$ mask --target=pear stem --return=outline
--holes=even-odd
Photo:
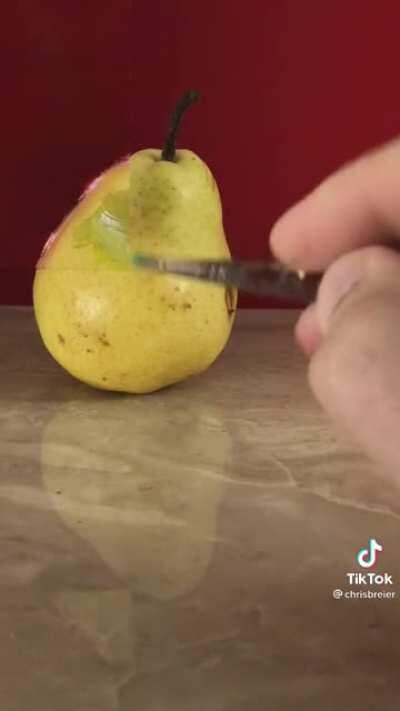
[[[179,130],[182,117],[186,110],[199,99],[199,94],[194,91],[187,91],[180,99],[177,103],[171,116],[169,129],[165,141],[161,157],[162,160],[174,162],[175,161],[176,141],[177,135]]]

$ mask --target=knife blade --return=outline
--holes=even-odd
[[[279,263],[264,260],[254,261],[208,260],[179,260],[154,257],[138,253],[133,256],[133,262],[135,266],[160,273],[178,275],[217,284],[233,286],[245,292],[259,296],[266,296],[299,300],[306,304],[310,303],[315,300],[322,274],[307,274],[288,270]]]

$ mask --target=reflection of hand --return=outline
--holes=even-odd
[[[311,358],[309,372],[311,385],[321,404],[332,417],[349,432],[371,457],[387,468],[396,469],[400,463],[398,436],[400,425],[400,255],[383,245],[388,237],[400,240],[400,138],[378,150],[368,154],[334,174],[278,221],[271,234],[271,246],[276,257],[295,268],[307,271],[326,270],[316,302],[303,313],[296,327],[296,337],[299,344]]]

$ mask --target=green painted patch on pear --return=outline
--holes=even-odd
[[[93,248],[97,264],[117,269],[127,268],[130,258],[131,250],[128,239],[129,231],[129,203],[127,191],[118,191],[107,196],[94,213],[82,221],[74,231],[73,244],[76,249]]]

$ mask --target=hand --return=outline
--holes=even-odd
[[[296,340],[309,357],[309,380],[315,395],[325,410],[371,458],[392,472],[400,472],[400,254],[384,245],[388,238],[400,240],[400,140],[398,139],[349,164],[323,182],[319,187],[279,219],[271,232],[271,248],[277,258],[289,266],[307,271],[324,271],[316,302],[304,311],[296,327]]]

